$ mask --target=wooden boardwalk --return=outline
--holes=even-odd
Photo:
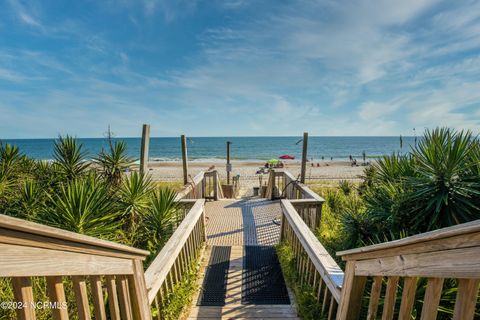
[[[297,319],[296,310],[293,305],[242,305],[242,284],[244,245],[251,245],[272,246],[278,244],[280,237],[280,224],[281,210],[279,202],[270,201],[263,199],[249,199],[247,200],[224,200],[206,203],[206,214],[207,248],[199,279],[199,285],[201,286],[209,258],[211,246],[231,246],[230,265],[228,272],[227,289],[225,305],[221,307],[205,306],[197,306],[199,295],[194,296],[193,305],[190,311],[189,319]],[[291,302],[294,298],[290,293]]]

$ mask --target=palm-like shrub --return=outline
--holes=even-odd
[[[66,137],[59,137],[57,141],[55,141],[54,148],[54,154],[55,164],[59,173],[68,180],[71,180],[81,176],[86,172],[90,164],[84,160],[86,160],[86,153],[83,149],[83,145],[78,143],[76,139],[67,135]]]
[[[96,237],[112,239],[120,223],[118,209],[109,191],[107,184],[100,180],[93,174],[88,176],[72,180],[60,186],[57,194],[49,195],[49,201],[47,209],[37,218],[38,222],[47,224],[52,226],[71,231]]]
[[[339,183],[339,188],[343,193],[344,195],[348,196],[352,191],[353,187],[351,183],[347,180],[341,180]]]
[[[397,232],[406,228],[413,234],[466,222],[480,218],[480,186],[479,143],[477,138],[467,131],[458,132],[450,129],[443,128],[425,132],[424,136],[412,150],[408,156],[393,155],[381,158],[374,167],[375,172],[363,189],[362,196],[369,214],[385,222],[385,230]]]
[[[110,142],[108,151],[102,150],[97,158],[95,158],[95,162],[101,167],[102,172],[105,177],[112,185],[117,186],[119,185],[121,181],[122,173],[132,165],[133,159],[129,157],[126,153],[126,143],[122,141],[117,141],[113,143]]]
[[[148,249],[152,252],[158,252],[163,246],[173,233],[175,228],[175,222],[180,210],[177,202],[175,202],[176,192],[169,188],[161,188],[156,190],[152,194],[149,205],[143,220],[145,238],[148,239]],[[153,254],[150,256],[154,256],[157,254]]]
[[[11,176],[17,171],[21,169],[21,164],[24,157],[20,152],[19,148],[13,145],[0,143],[0,171],[3,176]]]
[[[150,196],[153,190],[153,185],[150,176],[142,173],[132,172],[127,178],[123,180],[118,190],[118,203],[124,219],[124,224],[123,229],[126,233],[126,241],[132,245],[135,245],[135,236],[143,215],[145,214],[146,210],[150,204]]]
[[[478,164],[475,159],[479,141],[468,131],[457,132],[443,128],[426,132],[424,137],[414,149],[412,155],[415,160],[416,177],[408,182],[412,191],[409,196],[409,203],[414,211],[416,225],[422,230],[429,230],[459,224],[480,218],[480,209],[477,200],[480,195],[480,176],[475,172]]]

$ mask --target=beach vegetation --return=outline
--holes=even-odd
[[[81,176],[88,170],[90,163],[86,161],[87,154],[83,147],[83,145],[74,138],[68,135],[64,137],[60,136],[54,143],[54,163],[58,173],[67,180],[71,180]]]
[[[61,136],[54,142],[53,161],[36,160],[27,157],[15,146],[5,143],[0,143],[0,211],[4,214],[82,234],[134,246],[152,252],[145,262],[145,268],[152,261],[168,240],[183,217],[183,211],[179,210],[175,201],[176,193],[169,185],[153,183],[149,175],[132,170],[133,160],[126,155],[126,144],[122,142],[109,143],[109,148],[100,152],[96,157],[91,157],[75,137]],[[173,317],[188,300],[187,297],[193,290],[196,269],[192,267],[190,273],[179,287],[179,294],[169,298],[172,302],[172,306],[164,310]],[[1,279],[0,284],[0,301],[13,301],[11,286],[8,279]],[[38,292],[38,297],[46,296],[45,278],[33,278],[33,284]],[[9,318],[13,314],[7,310],[0,310],[0,319]],[[37,313],[37,319],[51,319],[51,313]]]
[[[115,186],[117,186],[121,183],[122,179],[122,173],[130,169],[134,161],[134,160],[126,154],[127,146],[124,141],[117,141],[113,142],[109,139],[109,147],[107,151],[103,149],[98,156],[94,159],[95,163],[99,165],[101,171],[107,181]]]
[[[340,266],[344,267],[343,262],[334,254],[338,251],[394,240],[437,229],[480,219],[480,150],[480,140],[469,131],[461,131],[445,128],[438,128],[431,130],[426,130],[424,134],[406,155],[393,154],[381,158],[366,169],[358,188],[352,188],[351,192],[346,193],[341,183],[337,189],[313,189],[326,199],[322,213],[322,223],[317,232],[319,239]],[[439,318],[449,318],[453,311],[456,288],[455,280],[449,279],[445,283],[439,310]],[[418,281],[418,293],[425,289],[426,281]],[[416,301],[415,310],[420,311],[423,301]]]

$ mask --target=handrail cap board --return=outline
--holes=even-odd
[[[361,258],[362,254],[377,251],[384,251],[413,244],[448,238],[460,235],[466,235],[470,233],[480,232],[480,219],[474,221],[440,229],[412,236],[402,239],[368,246],[337,252],[337,256],[341,256],[345,260],[353,260]]]
[[[137,256],[142,259],[150,254],[150,251],[143,250],[109,241],[103,240],[73,232],[52,227],[0,214],[0,228],[9,229],[28,233],[72,242],[86,244],[101,248],[105,248]]]
[[[320,196],[303,183],[297,180],[296,184],[298,188],[302,190],[302,192],[308,195],[308,198],[302,199],[303,200],[315,200],[321,202],[325,202],[325,199]],[[295,181],[296,179],[288,170],[282,169],[274,169],[275,175],[283,174],[290,179],[290,180]]]
[[[191,183],[187,183],[182,190],[178,192],[175,198],[175,201],[179,201],[181,200],[190,193],[193,189],[192,184],[195,186],[199,185],[202,180],[204,177],[205,172],[203,171],[201,171],[193,178]]]

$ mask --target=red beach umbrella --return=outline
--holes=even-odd
[[[279,157],[279,159],[290,160],[296,159],[294,158],[296,157],[289,155],[283,155]]]

